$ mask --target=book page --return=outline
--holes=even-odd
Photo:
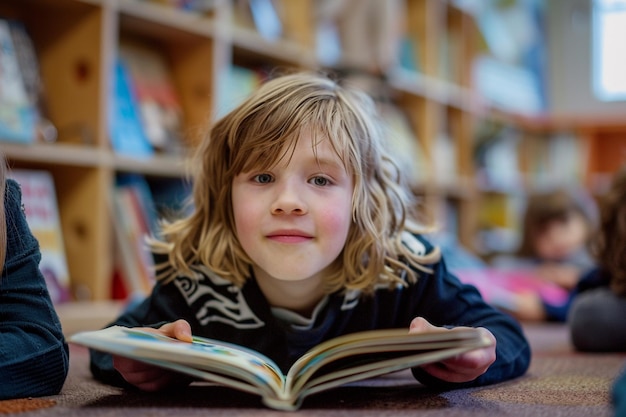
[[[91,348],[147,362],[159,361],[161,365],[167,363],[209,371],[214,371],[221,375],[228,375],[261,388],[268,387],[277,392],[281,391],[284,377],[278,366],[270,359],[261,354],[246,348],[220,341],[197,337],[193,337],[193,343],[184,342],[145,330],[127,328],[119,326],[114,326],[102,330],[77,333],[70,338],[70,342],[81,344]]]
[[[315,374],[310,378],[299,379],[294,389],[302,395],[307,395],[351,382],[362,380],[421,365],[440,361],[475,349],[490,345],[489,339],[482,339],[460,344],[453,341],[439,344],[430,349],[406,351],[384,352],[377,351],[363,352],[353,356],[346,356],[350,359],[334,370],[320,375]],[[366,359],[359,363],[358,358],[363,359],[366,354]]]
[[[409,334],[407,329],[387,329],[383,330],[362,332],[350,334],[326,341],[312,349],[295,363],[290,370],[287,377],[287,389],[295,389],[302,386],[317,373],[324,374],[361,366],[368,366],[384,359],[407,356],[411,354],[424,353],[458,347],[469,347],[469,350],[484,346],[486,342],[482,336],[481,332],[476,329],[459,329],[413,334]]]

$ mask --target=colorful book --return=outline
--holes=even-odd
[[[169,153],[180,153],[183,146],[181,133],[182,127],[182,107],[172,79],[169,66],[163,53],[150,45],[138,42],[122,41],[119,46],[119,57],[128,72],[129,84],[136,102],[144,132],[154,150]]]
[[[19,55],[15,45],[10,21],[0,19],[0,141],[5,141],[29,143],[35,141],[38,116],[36,105],[30,101],[23,76]]]
[[[154,265],[151,253],[148,249],[146,239],[152,234],[149,216],[145,211],[140,192],[136,188],[129,186],[123,186],[114,188],[113,193],[111,212],[112,211],[117,252],[116,257],[117,268],[125,284],[126,291],[130,295],[145,295],[150,292],[155,282]]]
[[[248,68],[235,65],[230,65],[225,71],[221,78],[224,81],[219,84],[217,107],[217,118],[222,117],[233,109],[242,102],[254,91],[258,88],[262,81],[262,77],[258,71]]]
[[[118,174],[116,178],[116,188],[129,190],[129,193],[132,194],[140,221],[144,225],[145,233],[156,234],[158,230],[159,213],[158,213],[153,192],[147,178],[140,174],[125,173],[127,174]],[[157,180],[159,185],[163,182]]]
[[[128,70],[123,62],[118,59],[115,64],[114,85],[110,102],[109,117],[109,133],[112,147],[115,152],[121,155],[136,157],[149,157],[154,154],[154,150],[144,130],[141,118],[137,100],[133,92],[129,75]]]
[[[403,35],[400,40],[399,50],[398,65],[403,69],[412,72],[420,72],[421,68],[420,69],[418,50],[418,43],[412,38],[408,35]]]
[[[14,169],[8,174],[20,184],[22,192],[22,200],[28,224],[33,234],[38,240],[42,257],[39,267],[44,277],[53,303],[61,303],[71,300],[70,280],[58,207],[54,182],[52,175],[48,171]]]
[[[259,34],[266,39],[273,41],[280,39],[282,35],[282,23],[272,0],[249,0],[249,5],[251,13],[252,19],[256,27]]]
[[[153,332],[114,326],[102,330],[82,332],[71,336],[70,342],[113,354],[123,356],[189,375],[200,381],[206,381],[261,396],[265,405],[271,408],[283,410],[297,410],[307,396],[346,384],[450,358],[468,351],[489,346],[492,342],[477,329],[457,329],[411,334],[405,329],[391,329],[364,331],[340,336],[317,345],[299,358],[285,374],[274,361],[258,352],[244,347],[216,340],[197,337],[193,337],[193,343],[179,341]]]

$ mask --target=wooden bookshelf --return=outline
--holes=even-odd
[[[481,102],[471,87],[471,74],[476,40],[478,33],[472,16],[457,7],[451,1],[409,0],[407,4],[406,22],[407,34],[418,55],[419,71],[413,72],[402,69],[393,71],[389,78],[391,87],[395,90],[399,104],[410,114],[417,136],[430,160],[428,170],[430,174],[420,188],[426,202],[426,207],[430,212],[430,217],[442,223],[441,227],[447,229],[445,216],[446,206],[450,205],[457,217],[454,221],[459,242],[472,249],[475,231],[476,194],[472,156],[474,119]],[[445,170],[445,175],[440,175],[441,168]],[[449,141],[445,145],[440,141]]]

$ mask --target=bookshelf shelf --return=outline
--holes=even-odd
[[[133,158],[116,155],[111,155],[111,166],[115,171],[127,173],[135,173],[154,177],[177,178],[185,177],[187,173],[184,159],[182,157],[163,155],[159,155],[144,159]]]
[[[190,42],[199,37],[208,38],[215,37],[218,29],[214,17],[192,13],[164,7],[155,3],[133,0],[120,0],[115,11],[119,14],[120,24],[126,28],[148,36],[174,43]]]
[[[302,45],[291,40],[283,39],[272,41],[265,39],[258,34],[251,30],[246,28],[234,28],[232,33],[233,53],[236,56],[243,57],[247,61],[269,63],[276,65],[284,65],[293,67],[310,68],[315,68],[315,59],[311,51]]]
[[[20,144],[2,143],[2,151],[5,155],[13,164],[18,162],[22,163],[26,162],[47,165],[77,166],[92,167],[106,164],[107,152],[95,147],[90,146],[60,143],[46,144]]]
[[[484,113],[484,105],[483,101],[477,94],[467,87],[460,86],[445,80],[425,75],[421,73],[413,72],[399,68],[394,70],[389,77],[389,85],[395,90],[400,93],[410,94],[436,102],[440,105],[455,108],[477,115]]]

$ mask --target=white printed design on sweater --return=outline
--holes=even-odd
[[[227,280],[219,277],[205,268],[195,268],[199,275],[193,278],[185,277],[178,277],[174,282],[190,307],[199,302],[200,304],[196,313],[196,317],[203,326],[211,322],[220,322],[238,329],[251,329],[263,327],[265,323],[258,318],[249,307],[240,289]]]

